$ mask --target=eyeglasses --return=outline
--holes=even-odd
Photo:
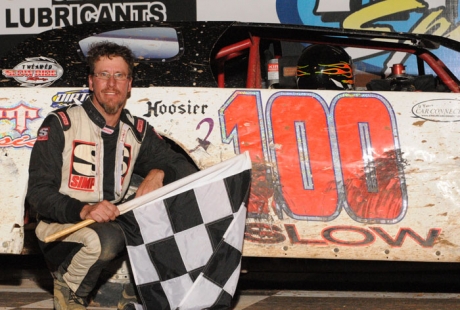
[[[94,73],[93,76],[103,80],[108,80],[113,76],[114,79],[118,81],[124,81],[131,77],[130,76],[126,74],[122,73],[117,73],[111,74],[108,72],[104,72],[106,71],[99,73]]]

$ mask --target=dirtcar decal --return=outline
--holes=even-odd
[[[54,59],[43,57],[36,57],[34,58],[26,58],[26,61],[22,62],[12,69],[3,69],[2,74],[8,78],[13,78],[23,86],[28,87],[41,87],[50,86],[55,81],[61,77],[63,73],[63,69]]]
[[[52,102],[51,107],[54,108],[58,108],[73,104],[79,104],[84,101],[88,98],[90,93],[88,89],[84,89],[86,90],[76,91],[65,91],[56,93],[52,98]]]

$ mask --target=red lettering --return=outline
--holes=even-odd
[[[293,224],[284,224],[288,236],[290,240],[291,244],[295,244],[316,245],[328,245],[326,241],[324,240],[312,240],[302,239],[299,235],[295,225]]]
[[[142,132],[144,125],[144,120],[140,119],[139,119],[137,123],[137,128],[136,128],[138,132]]]
[[[362,93],[342,94],[333,99],[330,108],[319,95],[309,92],[277,92],[268,99],[265,114],[260,99],[260,91],[236,91],[220,110],[222,124],[222,139],[224,143],[233,142],[236,154],[249,150],[253,164],[253,173],[252,192],[248,210],[256,217],[269,213],[268,201],[275,201],[278,217],[283,218],[283,212],[294,219],[330,221],[339,215],[342,205],[353,220],[360,222],[389,223],[393,224],[400,221],[405,215],[407,210],[407,194],[405,185],[403,161],[401,156],[395,115],[386,99],[377,94]]]
[[[339,214],[337,211],[338,195],[336,186],[326,110],[328,106],[320,97],[312,93],[285,93],[281,92],[271,97],[267,105],[267,125],[269,129],[269,145],[273,146],[271,150],[272,160],[276,165],[274,172],[276,191],[276,200],[291,217],[298,219],[316,219],[331,220]]]
[[[69,186],[70,188],[78,190],[85,190],[89,191],[93,189],[95,183],[95,179],[92,177],[86,177],[82,176],[72,175],[70,179]]]
[[[263,223],[247,223],[245,231],[245,240],[258,243],[267,244],[272,244],[284,242],[286,238],[285,238],[280,227],[276,225],[271,225]]]
[[[256,91],[236,91],[227,101],[219,111],[220,117],[224,125],[222,129],[223,143],[233,143],[237,155],[249,149],[252,163],[252,176],[251,191],[248,208],[248,217],[256,217],[269,212],[268,200],[273,194],[273,188],[268,181],[266,172],[268,165],[264,154],[267,154],[266,140],[265,135],[265,126],[263,120],[259,116],[263,114],[261,102],[260,92]]]
[[[22,134],[27,128],[27,120],[32,120],[40,118],[38,111],[41,109],[37,108],[33,108],[26,105],[21,101],[16,107],[12,108],[0,108],[0,118],[6,119],[15,120],[16,123],[15,130]]]
[[[13,139],[9,136],[6,136],[2,138],[0,138],[0,147],[33,147],[34,143],[35,143],[36,139],[29,139],[32,138],[28,135],[26,135]]]
[[[82,177],[80,177],[80,182],[79,180],[78,188],[83,189],[91,189],[93,187],[94,183],[94,178]]]
[[[343,174],[343,180],[346,190],[346,206],[352,218],[359,222],[365,222],[369,219],[376,219],[378,223],[396,223],[404,217],[407,207],[406,191],[396,125],[396,120],[389,104],[385,104],[385,98],[371,97],[348,96],[340,97],[332,103],[337,137],[337,144],[339,149],[341,170]]]
[[[298,232],[295,224],[284,224],[285,229],[291,243],[292,244],[300,244],[314,246],[327,246],[331,244],[346,246],[368,246],[375,242],[376,236],[378,236],[391,247],[401,247],[405,241],[407,236],[411,237],[415,243],[425,248],[432,248],[435,244],[437,239],[441,233],[441,228],[430,228],[425,239],[423,238],[417,233],[410,228],[400,228],[398,232],[394,238],[389,235],[382,227],[371,227],[367,228],[352,226],[331,226],[327,227],[322,231],[319,239],[302,239]]]
[[[75,175],[72,175],[70,179],[69,186],[71,188],[78,188],[79,180],[80,177]]]
[[[68,126],[70,123],[69,119],[68,119],[66,114],[63,112],[58,112],[58,114],[61,118],[62,121],[65,126]]]
[[[350,226],[335,226],[333,227],[329,227],[323,230],[322,233],[323,238],[327,240],[332,243],[349,246],[363,246],[371,244],[375,241],[374,235],[366,229],[358,227]],[[362,240],[346,240],[340,239],[333,234],[337,232],[346,232],[348,235],[352,233],[356,233],[362,236]]]
[[[376,233],[380,237],[388,244],[393,247],[401,247],[405,240],[406,236],[410,236],[415,242],[423,247],[433,247],[434,244],[437,238],[441,233],[441,228],[434,228],[430,229],[427,235],[426,239],[424,239],[410,228],[400,228],[395,238],[393,238],[386,232],[382,228],[378,227],[370,227],[370,229]]]

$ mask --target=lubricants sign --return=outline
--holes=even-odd
[[[2,1],[0,4],[0,23],[1,35],[10,34],[28,34],[39,33],[54,28],[63,27],[85,23],[111,22],[122,21],[153,21],[180,20],[195,20],[196,5],[195,1],[162,0],[156,1],[129,0],[123,1],[101,0],[16,0],[14,1]]]
[[[460,165],[458,153],[460,137],[460,97],[450,93],[301,91],[174,88],[134,88],[127,106],[133,114],[143,117],[153,125],[158,133],[177,142],[202,170],[245,151],[250,153],[253,169],[243,254],[249,256],[427,261],[458,261],[457,237],[460,233],[458,202],[460,198]],[[83,98],[87,96],[86,90],[53,88],[35,89],[6,88],[1,103],[4,113],[0,114],[1,138],[0,151],[5,152],[0,169],[8,185],[0,188],[0,194],[8,200],[4,205],[13,208],[0,218],[0,228],[13,223],[10,219],[2,224],[3,218],[22,211],[17,209],[23,202],[24,192],[13,185],[26,181],[30,150],[44,116],[52,109],[57,97],[63,105],[66,97]],[[11,227],[0,234],[0,239],[12,231]],[[11,111],[28,111],[20,117]],[[21,127],[16,126],[15,114],[21,122]]]

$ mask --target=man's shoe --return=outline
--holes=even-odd
[[[80,310],[86,309],[86,304],[83,298],[76,296],[73,291],[71,291],[67,284],[62,280],[56,278],[54,281],[54,308],[57,310]]]
[[[122,295],[119,301],[117,306],[117,310],[130,310],[135,309],[135,308],[134,304],[138,303],[138,300],[135,291],[134,285],[130,283],[128,284],[123,285],[123,288]]]

